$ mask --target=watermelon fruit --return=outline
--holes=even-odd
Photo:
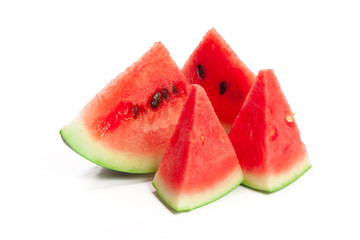
[[[231,48],[213,27],[206,34],[183,66],[182,71],[191,84],[195,83],[200,85],[205,89],[219,119],[226,131],[229,132],[232,125],[245,100],[246,96],[254,81],[255,76],[243,62],[242,62]]]
[[[254,83],[240,112],[234,123],[229,135],[229,137],[234,147],[244,174],[244,179],[243,184],[250,187],[261,190],[271,192],[279,190],[294,181],[307,171],[311,166],[306,148],[300,138],[300,133],[292,112],[273,70],[260,70]]]
[[[162,199],[175,210],[180,211],[190,210],[201,206],[211,202],[225,195],[241,183],[243,179],[241,168],[232,145],[224,129],[221,125],[205,92],[201,86],[195,84],[191,85],[187,99],[183,107],[176,129],[170,141],[170,143],[162,159],[158,170],[154,176],[153,185]]]
[[[60,133],[63,139],[71,148],[84,157],[100,166],[119,171],[134,173],[148,173],[155,172],[177,123],[182,107],[186,97],[189,85],[180,70],[170,56],[167,50],[162,43],[158,42],[136,62],[115,78],[86,105],[72,122],[61,129]]]

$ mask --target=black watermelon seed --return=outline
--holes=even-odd
[[[205,75],[203,67],[199,64],[197,66],[197,72],[198,76],[202,79],[204,79]]]
[[[173,87],[173,93],[176,94],[178,93],[178,91],[175,85]]]
[[[227,84],[223,81],[222,81],[219,86],[219,94],[222,95],[226,92],[227,88]]]
[[[169,96],[168,91],[165,87],[163,90],[164,94],[164,97],[167,101],[169,98]]]
[[[139,106],[135,105],[132,110],[133,116],[135,119],[137,118],[138,114],[138,107]]]
[[[160,105],[161,101],[161,92],[156,92],[152,98],[150,102],[151,107],[154,109],[158,107]]]

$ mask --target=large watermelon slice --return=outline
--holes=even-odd
[[[177,123],[183,104],[187,94],[188,84],[180,70],[170,56],[166,48],[159,42],[154,45],[142,58],[116,77],[85,106],[75,120],[63,128],[60,133],[65,142],[74,150],[89,160],[104,167],[120,171],[136,173],[144,173],[155,172]]]
[[[205,89],[219,119],[226,131],[229,132],[234,120],[240,110],[248,92],[255,78],[254,74],[250,71],[246,65],[242,62],[231,48],[213,27],[206,34],[184,65],[182,71],[190,83],[196,83],[200,85]]]
[[[273,70],[261,70],[258,75],[252,88],[229,134],[231,140],[235,149],[244,174],[244,180],[243,184],[260,190],[272,192],[282,188],[294,181],[307,171],[311,166],[305,146],[300,138],[300,133],[289,105],[281,89]]]
[[[211,202],[223,196],[240,184],[243,179],[242,172],[234,150],[226,132],[221,125],[204,90],[201,86],[195,84],[191,86],[188,97],[184,105],[178,124],[163,158],[153,180],[153,184],[159,195],[173,208],[178,211],[190,210],[201,206]]]

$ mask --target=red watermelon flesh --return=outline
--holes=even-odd
[[[81,155],[99,165],[119,171],[139,173],[155,172],[175,127],[187,94],[188,84],[180,70],[170,56],[166,48],[159,41],[140,59],[115,78],[86,105],[72,122],[61,130],[62,137],[69,146]]]
[[[154,177],[153,184],[161,198],[177,211],[191,210],[211,202],[223,196],[240,184],[243,178],[242,172],[235,152],[225,131],[221,125],[205,92],[201,86],[195,84],[190,87],[188,96],[179,119],[178,124],[167,149],[162,159],[158,170]]]
[[[195,83],[200,85],[205,89],[219,119],[228,133],[238,113],[255,78],[254,74],[250,71],[246,65],[242,62],[231,48],[213,27],[206,34],[184,65],[182,71],[191,84]]]
[[[247,98],[229,134],[229,137],[234,147],[244,174],[244,180],[243,184],[260,190],[272,192],[280,189],[294,181],[307,171],[311,166],[305,146],[300,138],[300,133],[289,105],[281,89],[273,70],[261,70],[256,78],[255,82],[247,97]]]

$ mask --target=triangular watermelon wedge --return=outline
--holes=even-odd
[[[60,133],[63,139],[71,148],[84,157],[100,166],[119,171],[134,173],[146,173],[155,172],[177,123],[181,110],[187,94],[188,83],[162,43],[158,42],[136,62],[115,78],[102,90],[83,108],[75,119],[61,129]]]
[[[205,35],[199,44],[188,59],[181,70],[184,74],[191,84],[200,84],[205,90],[220,121],[227,132],[229,132],[232,125],[245,100],[249,90],[254,81],[255,76],[243,62],[239,58],[230,46],[213,27]]]
[[[281,189],[297,179],[308,170],[311,166],[305,146],[300,138],[300,133],[292,112],[273,70],[261,70],[258,75],[237,118],[236,119],[229,135],[236,152],[244,174],[244,180],[243,184],[256,189],[271,192]]]
[[[187,99],[184,105],[175,131],[171,139],[168,147],[156,173],[153,182],[154,186],[161,198],[177,211],[191,210],[211,202],[227,194],[242,182],[243,178],[242,172],[235,152],[225,131],[221,125],[205,92],[201,86],[195,84],[191,85]]]

